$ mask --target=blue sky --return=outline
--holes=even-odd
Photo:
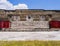
[[[6,9],[11,10],[14,9],[12,10],[17,9],[39,9],[52,10],[60,10],[60,0],[0,0],[0,9]]]
[[[29,9],[56,9],[60,10],[60,0],[7,0],[9,1],[14,5],[16,5],[20,3],[21,4],[26,4],[27,5]]]

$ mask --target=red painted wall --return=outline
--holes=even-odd
[[[0,21],[0,28],[9,28],[10,22],[8,21]]]
[[[60,28],[60,21],[50,21],[49,24],[50,28]]]

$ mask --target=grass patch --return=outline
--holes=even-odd
[[[34,40],[36,41],[0,41],[0,46],[60,46],[60,41],[40,41]]]

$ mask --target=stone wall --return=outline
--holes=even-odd
[[[0,18],[7,18],[11,23],[10,27],[11,26],[9,29],[13,29],[14,31],[14,29],[19,30],[29,30],[33,29],[31,30],[38,28],[39,30],[39,28],[43,29],[41,28],[45,28],[49,29],[49,21],[53,20],[57,20],[58,21],[59,20],[60,22],[60,12],[57,12],[53,10],[31,10],[25,9],[27,10],[0,10]],[[9,17],[10,16],[12,17]],[[29,16],[30,16],[30,17],[29,18]],[[58,19],[58,17],[59,17],[59,18]]]
[[[49,22],[47,21],[31,21],[33,22],[27,21],[12,21],[11,23],[11,27],[9,28],[13,29],[22,30],[28,30],[26,29],[30,30],[36,28],[49,28]]]

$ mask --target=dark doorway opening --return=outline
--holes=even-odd
[[[0,28],[0,32],[2,29],[3,28]]]

